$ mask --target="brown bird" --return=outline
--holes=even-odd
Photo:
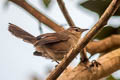
[[[77,27],[72,27],[66,30],[54,33],[51,33],[43,34],[39,36],[35,37],[29,33],[25,31],[19,27],[15,25],[10,23],[9,27],[9,31],[14,35],[17,37],[21,38],[22,39],[26,42],[33,44],[36,49],[36,52],[35,50],[34,55],[39,56],[41,56],[52,59],[52,60],[57,61],[63,59],[64,55],[68,53],[70,49],[74,47],[77,43],[80,37],[81,37],[81,33],[89,29],[81,29]]]

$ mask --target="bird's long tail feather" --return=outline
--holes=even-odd
[[[26,42],[33,44],[37,41],[36,37],[35,37],[29,33],[25,31],[21,28],[13,24],[9,23],[9,27],[8,30],[15,36],[22,39]]]

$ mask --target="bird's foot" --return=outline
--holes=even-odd
[[[56,60],[57,64],[56,66],[55,64],[55,69],[59,64],[58,60],[57,62]]]
[[[52,62],[56,62],[58,64],[60,63],[56,60],[52,60]]]
[[[84,70],[88,70],[91,71],[91,68],[95,67],[99,67],[101,64],[95,60],[93,60],[87,67],[86,65]]]
[[[81,58],[80,57],[81,63],[87,64],[85,63],[89,62],[87,58]]]
[[[97,67],[102,64],[100,64],[100,63],[95,60],[93,60],[89,66],[90,67]]]
[[[56,68],[58,66],[59,62],[56,60],[52,60],[53,63],[54,61],[58,64],[55,65]]]

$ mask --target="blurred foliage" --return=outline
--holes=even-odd
[[[105,79],[107,80],[117,80],[111,75],[107,78]]]
[[[88,9],[89,10],[90,10],[97,13],[100,17],[101,16],[110,3],[112,0],[89,0],[87,1],[86,1],[82,3],[80,3],[81,6]],[[115,14],[114,16],[120,16],[120,7]]]
[[[34,80],[40,80],[35,76],[31,79]]]
[[[3,8],[6,9],[8,8],[9,4],[9,0],[6,0],[4,3],[4,4]]]
[[[43,2],[46,8],[48,8],[51,1],[52,0],[43,0]]]
[[[85,1],[79,4],[81,5],[81,6],[87,9],[96,13],[100,16],[104,13],[105,10],[109,5],[112,0],[89,0]],[[105,27],[96,35],[94,39],[99,39],[100,40],[110,36],[113,34],[120,34],[120,27],[116,28],[113,27],[115,26],[107,26]],[[115,14],[114,16],[120,16],[120,7]]]
[[[36,75],[32,75],[31,78],[31,80],[42,80],[42,78],[40,78]]]
[[[100,40],[110,36],[113,34],[120,34],[120,26],[116,28],[115,28],[112,26],[107,26],[103,28],[94,38],[95,39],[99,39]]]

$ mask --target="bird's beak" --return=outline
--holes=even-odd
[[[89,29],[81,29],[81,32],[84,32],[85,31]]]

